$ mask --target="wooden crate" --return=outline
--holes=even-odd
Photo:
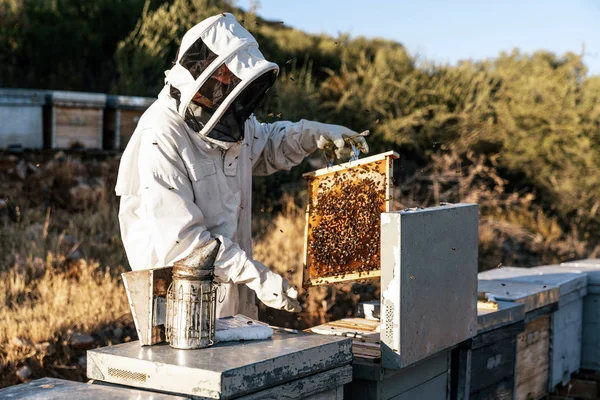
[[[55,119],[54,130],[55,128],[54,141],[54,148],[65,149],[75,147],[80,145],[84,148],[88,148],[97,149],[102,148],[102,109],[63,107],[55,107],[54,113]]]
[[[517,342],[517,374],[515,396],[515,400],[529,400],[542,398],[548,394],[549,370],[550,324],[550,315],[543,315],[526,323],[524,332],[518,335]]]
[[[469,379],[470,383],[468,398],[472,400],[514,399],[515,387],[517,343],[517,336],[525,330],[524,314],[524,305],[516,303],[499,302],[499,309],[495,310],[485,309],[478,309],[478,334],[472,340],[470,375]]]
[[[491,280],[481,279],[486,273],[479,273],[478,288],[479,292],[500,301],[510,301],[524,304],[525,314],[525,331],[519,334],[517,338],[517,355],[515,400],[536,400],[548,395],[551,352],[550,339],[551,315],[558,309],[559,293],[559,288],[555,286],[535,283],[517,282],[506,279]]]
[[[309,199],[306,216],[305,244],[305,255],[303,277],[304,287],[363,279],[376,278],[380,276],[380,247],[379,243],[380,221],[380,213],[390,211],[392,166],[393,160],[399,158],[396,152],[387,152],[381,154],[323,169],[303,175],[308,181],[308,195]],[[353,217],[358,221],[354,227]]]
[[[104,111],[106,103],[106,95],[102,94],[92,93],[54,91],[49,93],[47,109],[44,116],[46,128],[45,146],[55,149],[81,148],[90,149],[103,149],[103,133]]]

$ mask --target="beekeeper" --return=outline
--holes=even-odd
[[[279,71],[278,66],[264,58],[254,37],[236,21],[233,15],[226,13],[206,19],[192,28],[184,35],[173,67],[166,74],[165,85],[157,100],[143,115],[122,156],[115,193],[121,197],[119,215],[122,238],[131,267],[136,270],[167,266],[207,243],[212,238],[218,238],[222,243],[215,262],[215,276],[222,284],[224,300],[217,303],[217,318],[240,313],[257,319],[257,308],[254,293],[267,306],[294,312],[300,311],[296,290],[283,278],[252,257],[251,226],[251,184],[253,175],[268,175],[283,169],[289,170],[318,148],[334,146],[339,157],[348,155],[348,137],[364,152],[368,151],[365,139],[346,127],[303,120],[296,123],[282,121],[269,124],[261,123],[251,114],[274,83]]]

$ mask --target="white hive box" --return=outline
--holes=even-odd
[[[582,341],[582,350],[581,369],[600,370],[600,259],[586,259],[562,263],[561,266],[585,273],[588,277],[587,295],[583,298],[583,318]]]
[[[29,90],[21,89],[0,89],[0,148],[6,148],[10,145],[19,144],[24,148],[39,149],[43,147],[43,107],[46,100],[44,91]]]
[[[480,274],[480,278],[496,278],[519,282],[525,282],[549,285],[559,288],[558,310],[551,314],[550,349],[551,356],[549,390],[553,390],[558,384],[566,385],[570,380],[571,374],[579,370],[581,362],[582,316],[583,299],[587,289],[587,279],[586,274],[571,272],[557,265],[550,265],[531,268],[525,268],[505,267],[484,272]]]

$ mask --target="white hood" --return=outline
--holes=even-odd
[[[173,99],[178,113],[192,129],[204,137],[219,141],[234,142],[240,138],[230,138],[227,132],[236,126],[243,130],[243,121],[248,118],[272,84],[279,71],[277,64],[267,61],[259,50],[257,40],[229,13],[224,13],[206,19],[189,30],[183,37],[174,67],[166,73],[165,88],[159,97],[168,96]],[[191,101],[198,92],[210,99],[212,108]],[[224,71],[233,78],[226,84],[215,78]]]

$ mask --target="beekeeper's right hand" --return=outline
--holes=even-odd
[[[297,312],[301,311],[301,307],[297,299],[298,294],[295,288],[291,287],[286,279],[270,270],[266,265],[254,260],[247,260],[241,272],[233,281],[237,284],[245,284],[251,289],[255,291],[258,298],[267,306],[276,309],[284,310],[290,312]]]

